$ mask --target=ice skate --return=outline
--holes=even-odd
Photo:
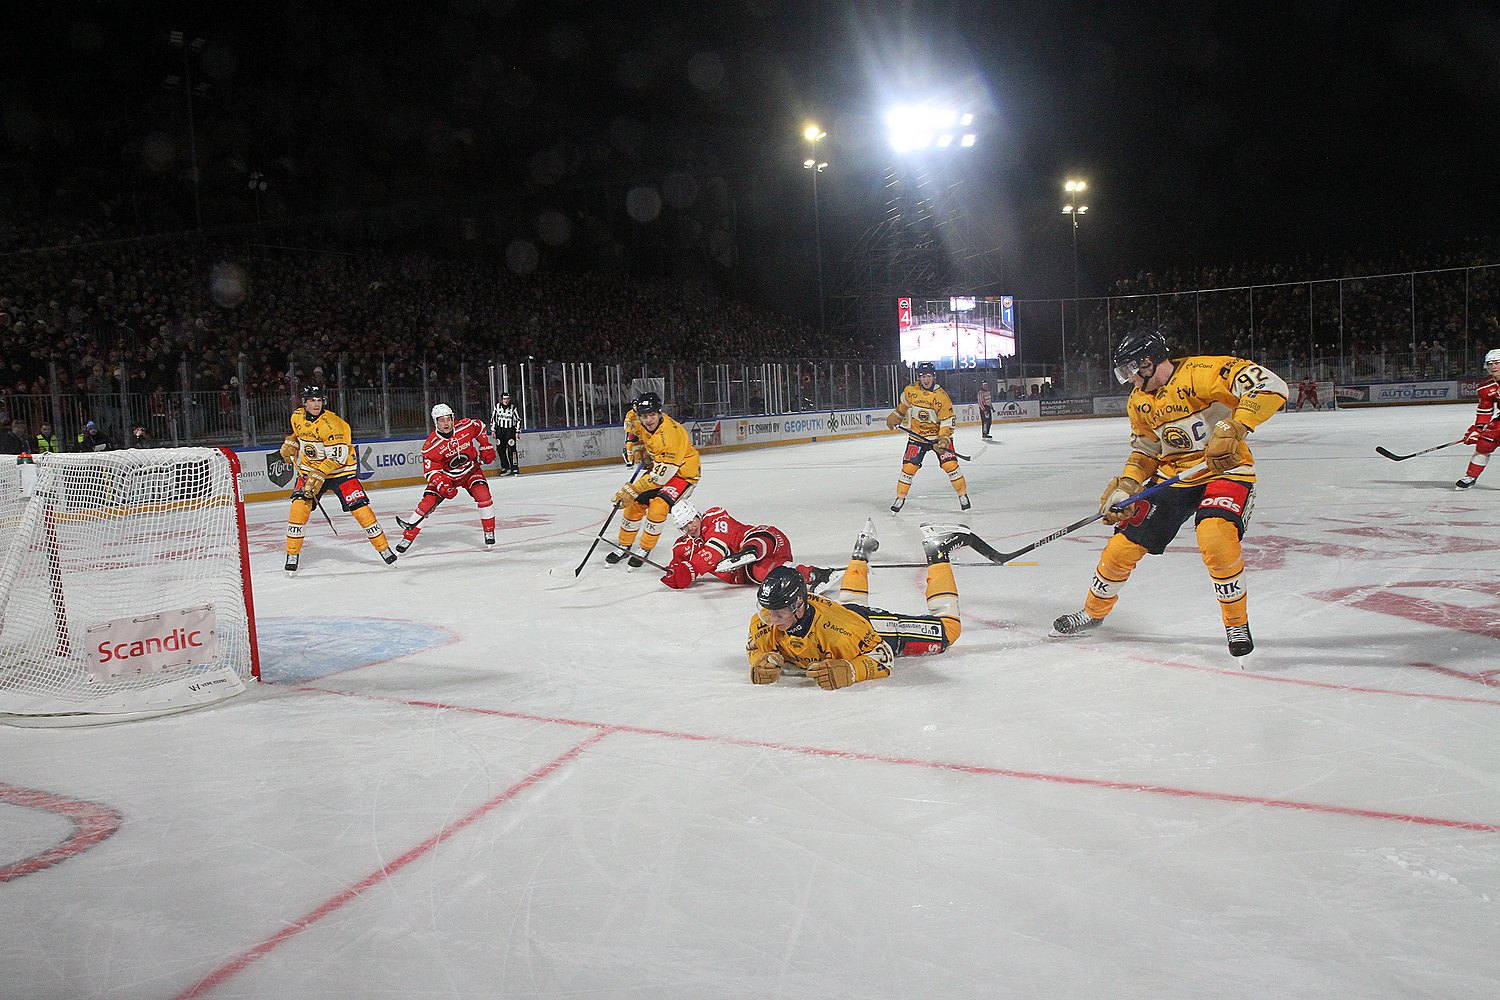
[[[832,581],[837,571],[831,568],[817,567],[811,567],[807,574],[807,585],[809,592],[818,593]]]
[[[1237,657],[1247,655],[1253,651],[1254,647],[1249,625],[1238,625],[1226,626],[1226,636],[1230,654]]]
[[[929,564],[948,561],[952,549],[967,544],[972,535],[968,525],[935,523],[922,525],[924,553]]]
[[[380,556],[387,565],[392,565],[396,563],[398,557],[396,552],[389,548],[380,552]]]
[[[488,548],[492,548],[495,544],[495,536],[493,531],[484,531],[484,545]],[[398,551],[404,551],[398,547]]]
[[[644,565],[644,557],[639,554],[632,553],[629,557],[628,562],[628,568],[633,570],[639,568]]]
[[[971,507],[971,501],[967,494],[962,494],[959,498],[960,506],[961,510],[968,511]]]
[[[900,512],[904,505],[905,501],[905,497],[897,497],[890,508],[891,514],[896,514]]]
[[[415,539],[408,539],[403,537],[395,543],[395,552],[404,554],[410,547]]]
[[[1459,491],[1467,490],[1474,485],[1477,481],[1475,477],[1465,475],[1458,480],[1454,486],[1454,490]]]
[[[879,549],[879,545],[872,519],[867,519],[865,526],[856,539],[851,558],[859,560],[868,561],[869,556]]]
[[[1071,637],[1096,628],[1103,622],[1103,618],[1094,618],[1085,611],[1081,611],[1059,617],[1054,621],[1051,636],[1056,637]]]
[[[610,565],[617,564],[626,558],[625,552],[620,550],[616,550],[610,552],[605,555],[605,562]]]
[[[284,566],[285,572],[289,575],[295,574],[298,567],[299,555],[295,554],[287,554]]]

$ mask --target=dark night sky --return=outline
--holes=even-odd
[[[378,5],[335,15],[309,5],[45,3],[12,17],[12,55],[5,67],[0,167],[24,204],[49,201],[39,190],[84,163],[107,193],[119,194],[154,138],[177,144],[182,98],[162,90],[162,77],[182,64],[164,42],[171,26],[211,40],[197,72],[214,90],[199,116],[206,184],[228,185],[250,167],[272,170],[278,211],[291,216],[430,194],[451,198],[598,189],[606,199],[622,179],[659,181],[665,171],[732,176],[737,232],[761,250],[804,239],[808,209],[798,129],[812,115],[828,129],[831,167],[819,184],[827,246],[853,238],[879,211],[880,174],[891,159],[871,133],[889,101],[933,87],[988,107],[985,136],[964,162],[972,211],[1004,245],[1010,291],[1033,296],[1065,294],[1071,284],[1069,230],[1060,209],[1062,179],[1076,171],[1092,185],[1080,240],[1085,292],[1145,268],[1298,258],[1404,264],[1404,252],[1441,255],[1493,233],[1499,214],[1493,186],[1500,115],[1500,15],[1492,5],[1451,2],[1156,3],[1128,13],[1124,4],[787,2],[783,0],[610,4],[577,0],[438,0],[427,9]]]

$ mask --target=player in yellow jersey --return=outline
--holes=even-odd
[[[645,464],[648,459],[648,453],[643,441],[647,434],[633,405],[626,413],[623,421],[625,440],[623,455],[624,464],[629,467]]]
[[[395,563],[396,558],[358,480],[356,458],[350,425],[326,407],[326,398],[321,388],[309,386],[302,391],[303,406],[293,412],[290,419],[291,431],[280,448],[281,457],[293,464],[297,474],[287,526],[285,570],[290,574],[297,570],[305,527],[320,496],[327,491],[333,491],[344,509],[364,528],[371,543],[387,564]]]
[[[639,567],[657,544],[672,505],[686,497],[698,482],[701,474],[700,457],[685,426],[663,413],[660,397],[655,392],[645,392],[635,401],[633,411],[637,416],[641,437],[639,443],[646,451],[650,466],[615,494],[614,502],[623,508],[623,519],[619,532],[619,549],[606,556],[606,563],[614,564],[625,558],[628,550],[630,568]],[[640,535],[639,550],[633,549]]]
[[[1198,548],[1212,579],[1231,655],[1242,656],[1252,652],[1241,542],[1253,510],[1255,475],[1246,436],[1286,404],[1289,389],[1282,377],[1252,361],[1229,356],[1170,357],[1163,333],[1148,327],[1125,335],[1113,355],[1117,379],[1134,387],[1127,404],[1131,430],[1131,452],[1120,475],[1112,479],[1104,491],[1100,509],[1117,528],[1102,554],[1082,610],[1056,619],[1053,636],[1073,636],[1098,626],[1116,603],[1119,592],[1144,554],[1162,554],[1189,517],[1194,518]],[[1154,477],[1169,478],[1206,463],[1208,472],[1117,512],[1111,508],[1138,491]]]
[[[965,477],[961,474],[952,443],[956,420],[953,403],[945,390],[937,384],[936,370],[932,362],[920,362],[916,368],[916,381],[904,388],[895,409],[887,416],[887,426],[893,430],[904,423],[913,432],[928,441],[909,435],[897,484],[897,496],[891,507],[891,513],[898,513],[904,505],[913,480],[928,452],[933,450],[958,495],[961,509],[967,510],[971,507]]]
[[[928,564],[926,593],[929,615],[904,615],[869,606],[868,558],[878,547],[872,522],[866,521],[842,580],[839,603],[809,592],[803,576],[792,566],[781,566],[769,571],[757,593],[758,612],[750,620],[747,648],[753,684],[773,684],[785,670],[812,678],[826,691],[888,676],[895,657],[944,653],[961,634],[957,589],[949,559],[950,550],[966,543],[971,534],[963,525],[923,525],[924,547]]]

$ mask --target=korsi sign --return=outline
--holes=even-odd
[[[86,631],[90,676],[98,682],[124,677],[158,673],[170,667],[207,664],[218,657],[217,619],[212,605],[201,606],[115,620],[91,627]]]

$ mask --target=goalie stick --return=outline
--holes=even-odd
[[[1384,457],[1397,462],[1404,461],[1410,458],[1440,450],[1454,445],[1463,443],[1463,439],[1456,440],[1405,455],[1398,455],[1381,446],[1376,446],[1375,451]]]
[[[898,425],[895,429],[905,432],[914,438],[930,445],[937,446],[937,440],[916,432],[906,425]],[[985,451],[986,445],[983,441],[971,456],[959,452],[955,449],[952,453],[958,458],[965,461],[972,461]]]
[[[622,509],[619,503],[615,503],[592,544],[574,571],[574,577],[579,576],[583,568],[596,549],[617,513]],[[643,469],[644,464],[638,464],[634,469],[626,484],[633,482]]]

